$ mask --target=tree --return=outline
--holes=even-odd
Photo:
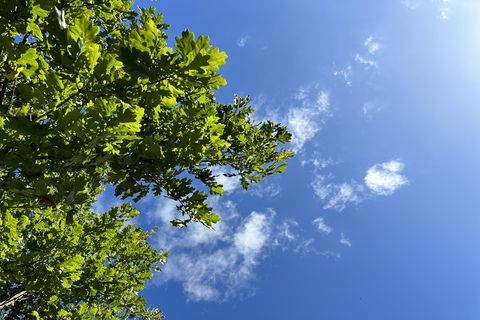
[[[153,277],[152,268],[158,270],[159,264],[165,261],[167,254],[153,250],[146,241],[150,234],[132,225],[125,225],[126,220],[139,214],[127,203],[119,207],[114,207],[102,215],[86,210],[68,225],[62,211],[51,208],[36,209],[28,216],[21,210],[3,212],[0,239],[0,301],[3,301],[0,316],[12,319],[24,318],[28,315],[43,319],[103,319],[126,318],[159,319],[162,315],[158,309],[147,309],[145,299],[137,294],[143,289],[145,280]]]
[[[187,30],[177,37],[173,48],[167,46],[166,24],[153,8],[134,11],[127,0],[0,0],[0,248],[0,293],[0,306],[4,313],[22,318],[29,316],[85,318],[94,315],[110,318],[161,317],[159,312],[148,310],[138,292],[167,254],[155,251],[147,244],[149,233],[125,223],[137,212],[127,204],[104,213],[93,213],[91,207],[98,195],[108,185],[114,186],[116,195],[136,202],[149,193],[175,200],[184,218],[171,221],[174,226],[183,227],[192,222],[199,222],[210,228],[221,218],[205,203],[209,195],[222,195],[223,191],[212,169],[229,167],[228,176],[238,176],[244,189],[271,175],[283,172],[292,152],[278,146],[291,140],[285,126],[268,121],[258,123],[253,120],[248,98],[235,97],[231,104],[216,103],[215,90],[227,83],[218,71],[228,56],[209,44],[209,37],[196,37]],[[125,252],[117,252],[121,237],[125,237]],[[113,275],[125,283],[111,284]],[[137,252],[134,243],[142,243],[142,249]],[[46,290],[46,283],[52,283],[52,290]],[[83,245],[89,238],[93,245]]]

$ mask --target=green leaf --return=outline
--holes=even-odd
[[[23,66],[21,73],[25,75],[27,77],[33,76],[38,68],[38,64],[37,60],[38,56],[35,48],[29,48],[25,53],[21,54],[20,58],[16,61],[18,65]]]
[[[43,35],[40,28],[36,22],[34,21],[33,21],[28,22],[28,23],[26,31],[32,33],[32,35],[39,39],[41,42],[43,39]]]
[[[46,18],[49,14],[50,13],[46,10],[42,8],[40,4],[37,4],[32,7],[31,12],[32,15],[37,16],[42,18]]]
[[[274,174],[276,174],[282,173],[286,170],[287,166],[287,163],[286,165],[285,163],[280,165],[275,169]]]

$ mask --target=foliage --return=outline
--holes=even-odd
[[[228,56],[209,44],[209,37],[196,37],[188,29],[175,39],[174,48],[167,46],[167,26],[153,8],[133,11],[131,2],[124,0],[0,0],[0,186],[1,242],[0,263],[3,271],[0,275],[1,299],[10,299],[23,290],[13,310],[20,317],[30,314],[44,317],[58,315],[83,318],[93,315],[109,318],[104,312],[111,309],[117,317],[151,317],[137,293],[151,274],[147,272],[164,260],[166,254],[154,252],[146,243],[149,234],[123,223],[135,213],[128,205],[100,215],[91,212],[91,205],[105,185],[113,185],[117,196],[139,200],[150,192],[175,200],[185,219],[172,221],[173,225],[182,227],[191,222],[199,222],[210,228],[220,219],[206,203],[208,195],[221,195],[223,190],[212,170],[216,167],[230,168],[245,189],[270,175],[283,172],[292,151],[277,147],[289,141],[290,136],[285,127],[270,121],[258,123],[251,119],[252,109],[247,98],[235,97],[233,103],[223,104],[215,101],[214,91],[227,83],[218,71]],[[107,268],[126,283],[108,284],[112,276],[99,272]],[[122,236],[128,249],[122,254],[116,252]],[[137,242],[146,244],[140,252],[132,245]]]
[[[28,215],[21,209],[5,211],[2,221],[0,239],[0,268],[2,272],[0,279],[0,301],[7,301],[18,294],[17,301],[0,311],[0,316],[16,319],[28,314],[43,319],[78,319],[97,318],[104,319],[131,318],[158,319],[162,316],[158,309],[146,309],[145,299],[137,294],[143,289],[145,280],[153,276],[151,268],[156,268],[166,258],[166,254],[151,249],[146,240],[150,234],[132,225],[124,225],[128,219],[138,214],[128,203],[120,207],[114,207],[102,215],[85,210],[75,218],[71,224],[66,223],[61,210],[50,208],[44,210],[36,209]]]

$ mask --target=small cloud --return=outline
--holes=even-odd
[[[379,42],[375,41],[372,35],[371,34],[364,42],[364,46],[366,47],[369,54],[375,54],[380,50],[381,46]]]
[[[261,198],[269,198],[277,196],[281,192],[281,188],[280,184],[276,183],[268,183],[268,184],[264,181],[261,182],[261,183],[253,185],[249,188],[248,193],[248,194]]]
[[[375,105],[371,102],[366,102],[368,103],[364,103],[362,110],[363,110],[364,115],[370,114],[372,110],[375,110],[376,109]]]
[[[404,0],[403,2],[402,0],[402,4],[406,7],[412,10],[417,8],[419,5],[419,3],[415,1],[408,0]]]
[[[324,235],[327,235],[333,231],[333,229],[325,223],[324,218],[320,217],[319,217],[312,221],[312,222],[317,228],[318,231]]]
[[[378,67],[376,62],[373,60],[366,58],[362,57],[358,52],[355,57],[355,61],[356,61],[365,66],[366,70],[367,69],[371,67]]]
[[[369,101],[365,103],[364,103],[362,107],[363,114],[369,119],[372,119],[374,115],[382,110],[384,106],[382,102],[378,101]]]
[[[450,4],[453,2],[450,0],[433,0],[438,3],[438,13],[439,11],[438,18],[441,20],[449,20],[450,16],[451,8]]]
[[[284,221],[283,220],[282,224],[277,227],[279,236],[279,238],[283,238],[288,240],[291,241],[296,239],[297,238],[296,234],[291,231],[292,227],[298,227],[298,222],[292,219],[288,219]]]
[[[351,64],[345,68],[341,70],[334,70],[333,75],[334,73],[334,76],[343,80],[347,86],[352,86],[352,73],[353,73]]]
[[[330,101],[330,94],[326,91],[322,90],[317,96],[316,105],[317,110],[322,114],[327,114],[329,113]]]
[[[300,162],[302,166],[305,166],[309,164],[313,165],[317,170],[321,170],[332,164],[334,162],[332,158],[331,157],[327,158],[323,158],[318,152],[314,152],[309,158],[305,159],[306,158],[301,159],[301,162]]]
[[[237,46],[241,47],[245,47],[246,44],[249,38],[248,36],[244,36],[240,37],[237,41]]]
[[[347,205],[356,205],[362,202],[364,197],[363,198],[364,187],[354,181],[347,183],[331,183],[327,182],[328,178],[319,174],[312,183],[312,186],[316,195],[322,200],[326,202],[323,208],[326,209],[334,209],[338,211],[343,211]]]
[[[287,123],[289,130],[292,134],[292,140],[293,150],[296,152],[300,151],[305,143],[313,138],[320,129],[322,125],[315,120],[316,111],[308,108],[296,108],[289,111],[287,119]]]
[[[387,196],[392,194],[398,189],[403,186],[408,184],[409,182],[406,177],[401,174],[404,168],[404,164],[395,160],[391,160],[393,161],[377,164],[368,169],[366,175],[364,179],[366,185],[374,194]]]
[[[315,193],[324,203],[324,209],[333,209],[338,211],[342,211],[349,205],[357,205],[373,195],[382,195],[387,196],[392,194],[401,187],[409,183],[406,177],[401,174],[405,165],[397,160],[374,165],[368,169],[364,178],[365,184],[354,181],[339,183],[331,182],[334,176],[317,175],[311,184]]]
[[[315,248],[313,247],[314,239],[301,236],[301,231],[298,222],[292,219],[286,219],[281,223],[277,223],[276,229],[275,240],[275,245],[283,250],[292,250],[296,253],[302,253],[304,254],[312,252],[316,252]]]
[[[444,20],[448,20],[449,18],[450,8],[448,7],[441,7],[439,10],[439,19]]]
[[[323,126],[326,118],[330,115],[330,95],[328,91],[323,90],[311,92],[313,91],[311,87],[301,87],[295,95],[295,99],[300,101],[301,106],[290,109],[287,115],[286,122],[290,132],[292,133],[292,144],[294,152],[299,152],[307,141],[311,140]]]
[[[296,100],[304,100],[309,96],[310,92],[310,88],[307,86],[301,86],[297,91],[294,96]]]
[[[253,260],[260,252],[266,243],[270,235],[271,227],[271,218],[264,214],[252,212],[243,226],[240,231],[237,232],[234,237],[234,246],[245,258]]]
[[[345,233],[341,233],[341,237],[339,241],[342,244],[346,246],[351,247],[352,245],[352,243],[350,239],[346,238],[347,237],[343,234]]]

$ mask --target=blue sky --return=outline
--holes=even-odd
[[[213,233],[200,225],[176,230],[168,222],[176,215],[173,203],[159,198],[148,198],[140,203],[140,224],[147,228],[157,224],[159,231],[151,243],[171,252],[171,258],[145,291],[149,303],[163,310],[168,319],[370,319],[435,319],[480,319],[480,2],[473,0],[308,1],[304,0],[254,1],[214,1],[137,1],[140,6],[156,6],[171,26],[169,33],[171,40],[187,27],[197,35],[209,35],[212,43],[228,54],[227,64],[221,70],[229,84],[218,92],[218,101],[230,102],[234,94],[252,96],[256,119],[272,119],[286,124],[294,135],[291,147],[297,152],[286,173],[265,181],[247,192],[243,191],[235,180],[225,180],[227,195],[209,200],[223,218]],[[103,201],[113,202],[105,195]]]

